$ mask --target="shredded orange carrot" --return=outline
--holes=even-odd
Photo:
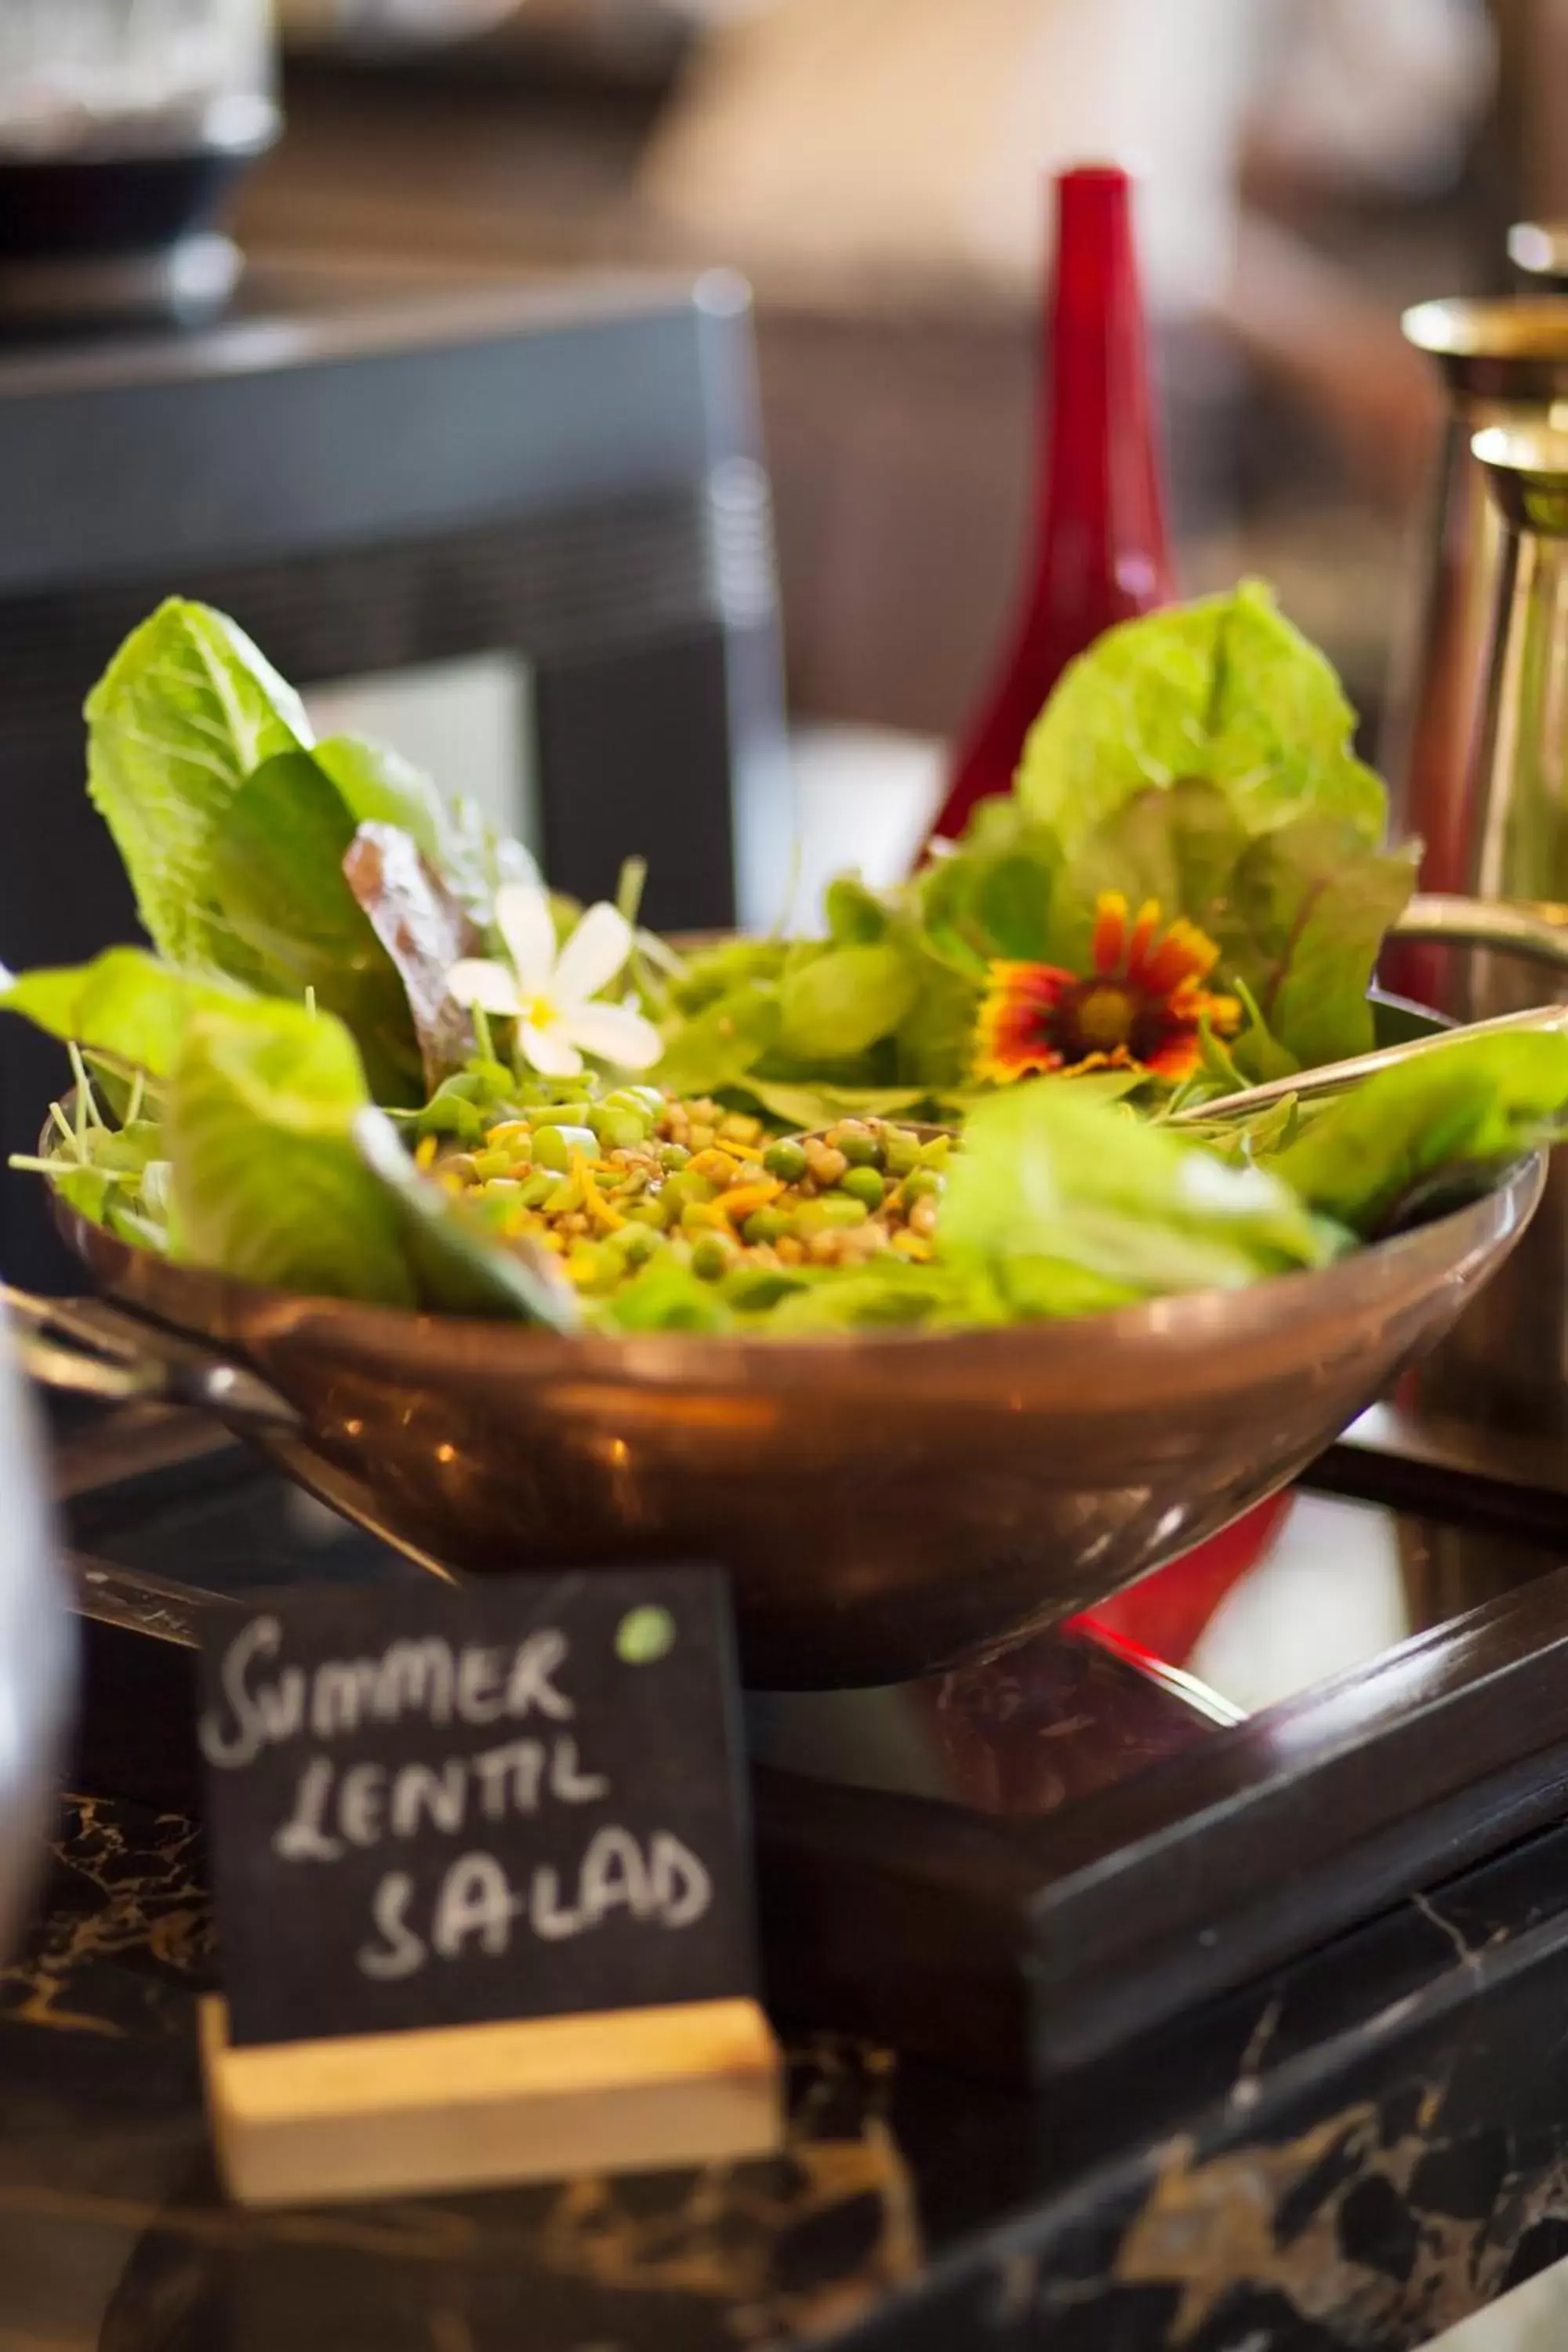
[[[585,1210],[605,1231],[615,1231],[624,1226],[626,1220],[599,1192],[590,1163],[584,1153],[575,1150],[569,1155],[571,1169],[581,1188]]]
[[[756,1210],[767,1205],[786,1189],[781,1180],[766,1179],[732,1188],[721,1195],[717,1204],[732,1223],[741,1223]]]

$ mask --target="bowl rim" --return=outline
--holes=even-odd
[[[1238,1342],[1274,1325],[1289,1297],[1332,1314],[1375,1277],[1394,1284],[1410,1259],[1430,1258],[1435,1281],[1452,1273],[1469,1253],[1524,1229],[1544,1189],[1548,1154],[1540,1150],[1521,1157],[1486,1193],[1441,1217],[1348,1253],[1321,1267],[1294,1269],[1233,1288],[1213,1287],[1146,1300],[1096,1314],[939,1329],[897,1327],[772,1336],[753,1331],[555,1332],[525,1324],[273,1289],[203,1268],[178,1265],[108,1232],[53,1192],[55,1223],[71,1248],[112,1299],[193,1339],[246,1353],[248,1333],[268,1341],[306,1339],[328,1326],[403,1354],[415,1333],[430,1360],[483,1347],[504,1349],[508,1360],[642,1376],[654,1383],[687,1381],[706,1364],[768,1365],[781,1386],[848,1359],[867,1367],[942,1360],[948,1366],[993,1363],[1001,1349],[1049,1348],[1110,1353],[1133,1341],[1177,1356],[1226,1335]],[[194,1310],[203,1301],[207,1312],[178,1312],[183,1294]]]

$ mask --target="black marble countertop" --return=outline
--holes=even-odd
[[[807,2342],[901,2352],[1044,2346],[1067,2352],[1404,2352],[1568,2251],[1568,1832],[1554,1829],[1050,2094],[1029,2099],[896,2062],[888,2051],[808,2033],[793,2036],[791,2144],[782,2158],[716,2169],[316,2211],[248,2216],[223,2205],[210,2175],[194,2043],[194,1997],[212,1980],[212,1942],[195,1833],[182,1817],[80,1797],[66,1803],[40,1924],[26,1955],[0,1976],[0,2347],[11,2352],[705,2352]]]

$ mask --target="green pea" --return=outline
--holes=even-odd
[[[626,1269],[634,1270],[647,1262],[660,1245],[658,1234],[646,1223],[629,1223],[606,1239],[604,1246],[614,1253]]]
[[[790,1230],[790,1221],[787,1213],[771,1206],[764,1206],[753,1212],[744,1222],[742,1231],[745,1240],[752,1244],[768,1244],[775,1242]]]
[[[829,1135],[828,1141],[839,1150],[853,1168],[876,1168],[880,1166],[883,1157],[883,1148],[877,1136],[866,1129],[841,1128]]]
[[[692,1272],[703,1280],[719,1280],[725,1275],[735,1262],[736,1251],[734,1243],[710,1228],[693,1239],[690,1262]]]
[[[591,1158],[597,1156],[597,1140],[589,1128],[574,1123],[561,1122],[534,1129],[531,1138],[531,1156],[534,1166],[563,1171],[569,1167],[572,1152],[581,1152]]]
[[[912,1202],[921,1198],[939,1195],[944,1189],[943,1178],[938,1171],[929,1168],[918,1168],[904,1180],[903,1193],[906,1201]]]
[[[781,1139],[769,1147],[763,1156],[763,1167],[769,1174],[785,1182],[797,1182],[806,1174],[808,1164],[805,1152],[802,1145],[792,1139]]]
[[[667,1171],[675,1171],[685,1168],[692,1156],[687,1148],[676,1143],[667,1143],[660,1147],[659,1157],[661,1166]]]
[[[801,1276],[792,1269],[763,1266],[752,1262],[741,1261],[723,1281],[723,1294],[728,1302],[742,1312],[764,1312],[804,1286]]]
[[[662,1231],[671,1221],[672,1208],[660,1193],[639,1201],[626,1212],[628,1220],[641,1226],[657,1231]]]
[[[649,1123],[641,1113],[614,1108],[607,1105],[592,1107],[588,1114],[588,1123],[603,1150],[634,1149],[647,1141]]]
[[[868,1209],[875,1210],[880,1206],[884,1196],[884,1181],[880,1171],[870,1165],[851,1165],[840,1181],[837,1190],[864,1203]]]

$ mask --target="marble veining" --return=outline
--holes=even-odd
[[[196,1833],[186,1819],[82,1797],[66,1805],[45,1913],[29,1951],[0,1974],[0,2247],[58,2243],[111,2279],[104,2310],[68,2307],[69,2259],[47,2273],[60,2307],[13,2316],[0,2258],[0,2346],[87,2352],[773,2352],[799,2341],[898,2352],[1407,2352],[1568,2251],[1568,2038],[1560,1995],[1568,1962],[1568,1830],[1552,1832],[1462,1882],[1409,1905],[1097,2073],[1030,2102],[897,2063],[886,2050],[826,2034],[792,2043],[790,2141],[776,2158],[693,2172],[585,2179],[459,2198],[252,2216],[226,2207],[211,2177],[190,2041],[195,1996],[214,1980],[216,1958]]]

